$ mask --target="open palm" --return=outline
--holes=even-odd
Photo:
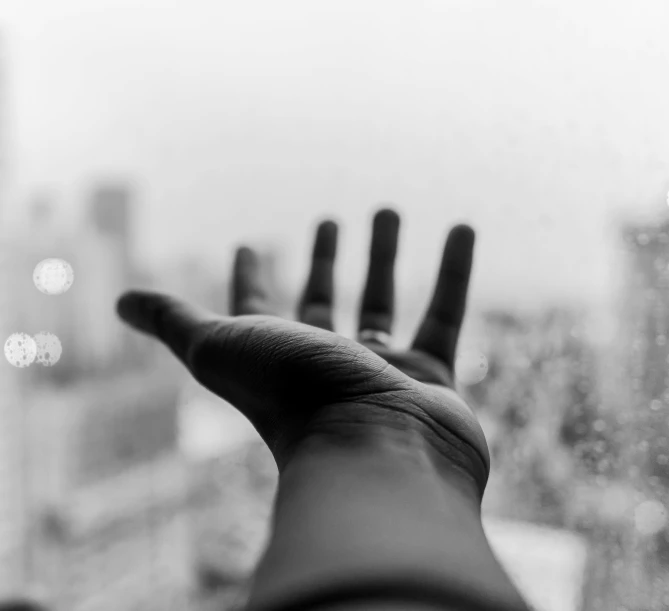
[[[460,224],[451,231],[445,247],[435,292],[425,317],[411,346],[404,349],[392,348],[376,341],[361,342],[396,368],[417,381],[442,385],[454,390],[454,364],[456,347],[464,314],[473,253],[474,233],[470,227]],[[392,330],[394,309],[394,270],[399,230],[399,217],[393,210],[385,209],[378,212],[374,218],[367,279],[361,303],[358,329],[379,331],[390,334]],[[337,225],[330,221],[325,221],[318,226],[313,252],[311,271],[298,311],[298,320],[324,329],[333,330],[333,272],[337,240]],[[253,291],[254,265],[250,253],[244,252],[248,266],[238,277],[235,294],[242,296]],[[235,303],[232,308],[240,313],[244,311],[243,303]]]
[[[160,339],[174,352],[199,382],[240,410],[253,424],[273,452],[280,468],[292,446],[314,433],[347,436],[379,427],[413,429],[474,477],[482,495],[490,466],[486,440],[474,414],[453,388],[453,370],[456,346],[464,312],[472,258],[474,235],[470,227],[459,225],[449,233],[434,295],[411,347],[400,351],[374,341],[360,343],[333,332],[333,275],[338,226],[330,220],[318,226],[309,277],[298,307],[298,322],[274,316],[261,277],[258,258],[252,250],[243,246],[237,252],[233,271],[231,317],[217,316],[172,297],[153,293],[130,292],[122,297],[117,308],[121,317],[133,326]],[[391,332],[394,303],[394,264],[397,248],[399,216],[388,209],[379,211],[374,218],[369,269],[360,312],[359,329]]]

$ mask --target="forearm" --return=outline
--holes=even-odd
[[[396,433],[374,435],[373,442],[349,440],[347,448],[326,439],[313,440],[299,450],[281,474],[276,501],[271,539],[254,577],[249,610],[316,609],[345,609],[345,600],[405,600],[407,610],[411,602],[430,604],[437,608],[526,611],[526,606],[493,555],[482,528],[479,502],[466,481],[454,470],[450,473],[439,465],[419,437],[404,436]],[[323,596],[329,591],[341,593],[342,599],[328,598],[328,606],[288,606],[288,602],[307,601],[312,594]]]

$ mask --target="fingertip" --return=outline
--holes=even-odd
[[[247,245],[243,244],[237,247],[236,252],[235,259],[238,264],[242,264],[255,263],[257,259],[255,251]]]
[[[169,297],[160,293],[136,290],[126,291],[118,300],[116,307],[117,312],[123,321],[140,330],[151,334],[158,335],[159,319],[161,315],[173,305]]]
[[[472,243],[475,241],[476,233],[474,229],[469,225],[465,223],[461,223],[456,225],[451,229],[450,233],[450,237],[459,241]]]
[[[338,233],[339,226],[334,220],[330,219],[326,219],[319,224],[318,229],[318,234],[324,238],[330,241],[336,240]]]
[[[374,214],[374,225],[381,224],[388,227],[398,226],[400,221],[399,215],[392,204],[386,204]]]
[[[313,257],[317,259],[334,259],[336,252],[338,233],[338,225],[332,220],[328,219],[318,224],[317,233],[313,251]]]
[[[332,219],[325,219],[319,223],[319,230],[331,232],[337,231],[338,225],[336,221]]]
[[[128,321],[135,317],[143,294],[139,291],[131,290],[123,293],[116,301],[116,312],[121,319]]]

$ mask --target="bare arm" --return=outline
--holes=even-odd
[[[280,477],[270,543],[255,575],[248,611],[316,610],[333,611],[371,611],[394,608],[419,611],[434,609],[455,610],[527,611],[527,607],[494,556],[483,531],[476,489],[468,476],[443,459],[419,436],[412,437],[404,431],[370,432],[369,436],[347,435],[343,428],[341,437],[315,440],[296,455]]]
[[[448,234],[433,296],[410,347],[394,348],[387,339],[393,318],[393,272],[399,226],[399,215],[385,208],[374,216],[368,276],[361,304],[358,342],[336,334],[333,329],[333,272],[338,226],[329,220],[319,225],[313,251],[312,269],[299,308],[298,322],[281,319],[271,313],[256,254],[249,248],[239,248],[234,266],[232,316],[219,316],[172,296],[142,291],[126,292],[117,305],[120,316],[134,327],[164,342],[202,385],[235,406],[252,423],[273,454],[280,472],[271,540],[250,588],[249,611],[308,611],[335,605],[400,603],[409,610],[412,604],[473,611],[529,611],[492,553],[482,527],[480,509],[491,463],[485,436],[471,408],[454,389],[455,352],[464,312],[474,244],[474,231],[466,225],[455,226]]]

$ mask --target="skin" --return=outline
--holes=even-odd
[[[242,246],[236,253],[233,274],[231,316],[216,315],[168,294],[134,291],[122,295],[116,308],[123,321],[165,343],[201,384],[233,405],[251,421],[273,454],[281,472],[297,447],[314,434],[349,435],[351,430],[407,427],[423,435],[434,452],[457,464],[471,480],[481,498],[490,470],[490,457],[482,429],[468,404],[455,392],[453,371],[456,348],[464,313],[472,261],[474,231],[464,224],[454,227],[448,236],[433,297],[411,346],[404,349],[389,348],[372,341],[362,344],[333,332],[333,274],[338,228],[331,220],[318,225],[309,277],[298,307],[298,321],[283,320],[271,314],[266,290],[260,280],[258,257],[252,249]],[[361,303],[359,328],[392,331],[395,263],[400,216],[385,208],[374,216],[369,268]]]
[[[163,342],[201,384],[236,407],[252,423],[273,454],[280,472],[270,541],[254,575],[248,609],[254,611],[363,609],[370,611],[387,608],[527,611],[526,605],[492,553],[482,528],[480,508],[491,465],[484,434],[472,410],[454,388],[454,360],[464,314],[473,255],[474,233],[470,227],[458,224],[448,235],[433,295],[411,346],[401,350],[372,342],[361,343],[336,334],[333,327],[333,276],[337,239],[337,224],[327,220],[317,227],[309,276],[297,308],[297,321],[284,320],[271,313],[256,254],[248,247],[238,248],[233,269],[231,316],[217,315],[172,296],[153,292],[130,291],[120,298],[116,308],[123,321]],[[385,208],[374,216],[368,273],[360,308],[359,328],[392,331],[395,263],[399,228],[399,215]],[[350,600],[317,601],[332,589],[335,594],[348,591]],[[346,588],[370,588],[376,583],[375,600],[359,600],[366,595]]]
[[[47,611],[44,607],[30,601],[24,600],[16,600],[12,601],[6,601],[0,602],[0,611]]]

